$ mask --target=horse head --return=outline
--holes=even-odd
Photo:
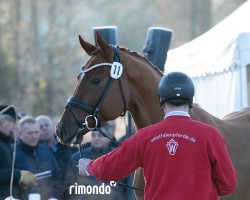
[[[120,56],[119,48],[114,46],[109,45],[106,41],[102,39],[98,33],[96,35],[99,48],[85,41],[79,35],[79,40],[82,47],[91,58],[87,62],[85,66],[81,68],[81,70],[77,78],[77,84],[73,96],[68,101],[64,111],[56,127],[56,133],[60,142],[67,144],[76,144],[81,142],[83,135],[101,125],[103,122],[114,119],[125,113],[129,100],[129,92],[126,73],[120,61],[122,62],[122,58]]]

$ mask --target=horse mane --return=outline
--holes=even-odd
[[[151,62],[148,59],[148,58],[143,55],[138,53],[139,52],[133,51],[132,51],[129,49],[123,46],[116,46],[120,49],[119,50],[124,52],[132,56],[133,57],[135,57],[142,60],[148,64],[153,70],[161,76],[163,76],[163,72],[156,66]],[[96,55],[97,54],[101,51],[100,47],[98,48],[96,48],[92,53],[91,51],[90,56]]]
[[[132,56],[133,57],[135,57],[144,61],[151,67],[160,75],[162,76],[163,74],[163,72],[156,66],[151,62],[148,59],[148,58],[143,55],[138,53],[139,52],[133,51],[132,51],[129,49],[125,47],[120,47],[119,45],[119,49],[124,52]]]

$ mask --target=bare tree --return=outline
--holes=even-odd
[[[210,28],[211,28],[212,23],[211,22],[211,7],[212,5],[211,0],[191,0],[191,10],[190,8],[191,14],[190,16],[191,20],[191,26],[190,39],[192,39],[200,35],[205,32]]]
[[[4,101],[8,101],[14,104],[21,110],[26,111],[35,115],[44,112],[48,114],[55,115],[59,114],[63,108],[66,100],[71,95],[76,82],[76,77],[80,69],[88,58],[80,46],[78,40],[78,34],[82,35],[87,41],[94,42],[92,27],[114,25],[118,27],[119,39],[119,44],[134,50],[141,52],[145,43],[147,31],[150,26],[158,26],[173,29],[172,48],[183,44],[206,31],[220,18],[229,14],[229,12],[241,4],[246,0],[225,1],[221,4],[211,4],[215,1],[207,0],[136,0],[119,1],[111,0],[100,0],[96,1],[88,0],[84,1],[72,0],[71,1],[65,0],[58,1],[54,0],[28,0],[0,0],[0,51],[1,53],[0,72],[1,97],[0,102]]]

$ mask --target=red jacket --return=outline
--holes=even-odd
[[[214,127],[194,120],[186,116],[170,116],[160,122],[140,130],[134,135],[128,139],[119,147],[110,153],[103,156],[96,160],[90,162],[88,169],[90,174],[104,181],[118,180],[127,176],[139,167],[144,167],[145,184],[145,200],[164,200],[168,199],[175,200],[217,200],[219,195],[225,195],[231,193],[235,190],[237,176],[234,168],[226,148],[224,139]]]

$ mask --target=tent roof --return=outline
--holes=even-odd
[[[167,61],[165,65],[165,72],[178,71],[182,71],[188,74],[192,77],[197,77],[224,71],[230,68],[235,66],[234,59],[235,49],[239,41],[245,42],[237,39],[241,33],[250,32],[250,0],[248,0],[230,15],[207,32],[186,44],[174,49],[169,51],[168,54]]]

